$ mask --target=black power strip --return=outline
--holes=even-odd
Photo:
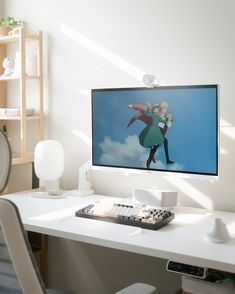
[[[200,267],[192,265],[182,263],[169,260],[167,263],[166,270],[172,272],[180,274],[182,274],[197,278],[204,279],[206,278],[207,274],[207,268],[203,267]]]

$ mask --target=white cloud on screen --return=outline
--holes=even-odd
[[[123,143],[116,141],[111,140],[109,137],[105,137],[104,140],[100,145],[102,152],[100,160],[102,164],[105,164],[127,166],[141,167],[145,166],[146,158],[148,155],[147,149],[144,149],[139,143],[138,136],[134,135],[130,135],[125,139]]]
[[[175,170],[182,171],[184,167],[183,164],[175,163],[171,165],[167,168],[170,170]]]
[[[114,141],[108,137],[105,137],[103,142],[100,145],[102,152],[100,159],[101,164],[119,166],[142,167],[140,168],[146,167],[146,162],[148,158],[149,154],[149,149],[143,148],[139,143],[139,139],[137,135],[129,135],[124,141],[123,143],[116,141]],[[151,168],[160,169],[181,170],[183,169],[183,165],[176,163],[168,166],[158,159],[156,162],[151,164]],[[158,152],[157,150],[155,157],[157,158]]]

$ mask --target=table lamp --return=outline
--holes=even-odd
[[[53,140],[44,140],[39,142],[36,146],[34,154],[34,162],[35,172],[39,180],[39,186],[49,192],[60,192],[60,186],[59,181],[63,174],[64,170],[64,150],[62,145],[60,142]]]

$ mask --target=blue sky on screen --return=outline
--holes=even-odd
[[[170,159],[176,162],[172,165],[167,165],[165,159],[164,147],[162,145],[158,150],[156,156],[157,162],[151,164],[151,169],[160,169],[212,174],[216,172],[216,89],[211,87],[205,88],[194,88],[170,88],[144,89],[119,91],[99,91],[93,93],[93,160],[94,164],[111,166],[141,168],[145,168],[150,149],[142,147],[139,143],[139,135],[146,125],[141,121],[137,121],[127,128],[128,122],[137,112],[128,108],[128,104],[141,103],[159,104],[164,101],[168,103],[170,108],[169,112],[173,114],[174,120],[171,128],[167,131],[166,136],[168,140]]]

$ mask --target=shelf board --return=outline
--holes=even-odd
[[[0,39],[0,44],[6,44],[15,43],[19,41],[19,35],[15,35],[11,36],[1,36]]]
[[[27,74],[25,78],[29,80],[36,80],[40,79],[40,76],[29,76]]]
[[[15,80],[19,80],[22,79],[18,76],[8,76],[6,77],[0,76],[0,81],[4,81]],[[27,75],[26,74],[25,79],[30,80],[39,80],[40,78],[40,76],[31,76]]]
[[[6,121],[6,120],[10,121],[21,120],[21,117],[19,116],[0,116],[0,120]],[[40,118],[40,116],[38,115],[34,115],[32,116],[26,116],[26,120],[39,120]]]
[[[7,36],[1,36],[0,39],[0,44],[6,44],[19,43],[20,39],[20,34],[15,34],[17,35]],[[30,41],[39,40],[39,36],[35,34],[28,34],[25,36],[25,40],[28,41]]]
[[[38,115],[34,115],[30,116],[26,116],[26,120],[40,120],[40,116]]]
[[[26,37],[26,41],[28,41],[39,40],[39,36],[36,34],[26,34],[25,39]]]
[[[17,76],[5,76],[7,77],[0,76],[0,81],[16,80],[17,80],[21,79]]]
[[[13,154],[12,157],[12,165],[21,164],[33,162],[34,158],[34,153],[32,152],[28,152],[25,157],[24,157],[17,155]]]

